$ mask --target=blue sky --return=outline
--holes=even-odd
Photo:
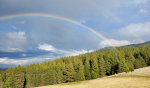
[[[114,45],[119,46],[142,42],[149,41],[150,37],[150,4],[150,0],[0,0],[0,17],[10,15],[16,14],[31,13],[41,13],[52,14],[64,17],[80,22],[80,23],[92,28],[104,36]],[[56,19],[41,17],[22,17],[10,19],[0,20],[0,64],[1,68],[9,67],[19,65],[24,65],[46,61],[65,56],[69,56],[82,54],[96,50],[101,48],[111,46],[107,42],[86,29],[78,25],[64,21]]]

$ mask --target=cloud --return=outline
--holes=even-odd
[[[142,13],[147,13],[149,12],[145,9],[140,9],[139,12]]]
[[[43,62],[51,60],[62,57],[71,56],[76,56],[82,54],[88,53],[91,52],[95,51],[93,50],[83,50],[85,49],[79,50],[68,50],[58,49],[53,46],[49,44],[43,43],[44,44],[39,44],[39,46],[37,48],[41,50],[48,51],[48,53],[47,54],[43,54],[29,57],[28,56],[33,53],[31,53],[27,52],[29,53],[17,53],[13,55],[17,55],[16,54],[20,55],[19,59],[14,57],[15,58],[7,57],[1,57],[0,55],[0,65],[3,65],[3,68],[7,68],[12,66],[23,65],[28,65],[30,64]],[[37,54],[39,53],[34,53]]]
[[[0,58],[0,64],[4,64],[3,65],[5,64],[6,66],[3,68],[7,68],[7,65],[12,65],[13,66],[22,65],[26,65],[34,63],[39,63],[40,62],[47,61],[47,58],[42,58],[42,59],[38,57],[34,57],[36,58],[30,58],[20,59],[16,59],[4,58]]]
[[[56,52],[61,54],[62,52],[63,56],[76,56],[81,54],[90,53],[88,52],[93,52],[95,50],[68,50],[70,51],[64,50],[59,50]]]
[[[27,41],[26,37],[24,32],[10,32],[6,34],[0,34],[1,38],[0,36],[0,43],[1,41],[0,46],[0,51],[3,52],[23,52],[24,50],[23,46],[25,46]]]
[[[116,46],[120,46],[132,44],[128,41],[126,40],[118,40],[112,39],[108,39],[108,40],[111,44],[112,45],[108,44],[108,42],[104,40],[105,41],[100,42],[100,47],[104,48],[105,47],[112,46],[110,45]]]
[[[21,58],[19,59],[13,59],[5,57],[6,58],[0,58],[0,65],[3,65],[2,68],[6,68],[10,67],[14,66],[12,67],[19,65],[29,65],[30,64],[43,62],[51,60],[62,57],[69,56],[76,56],[82,54],[88,53],[94,51],[92,50],[72,50],[68,51],[64,50],[58,50],[54,53],[51,53],[47,55],[43,55],[36,57]],[[59,54],[59,56],[57,55],[54,54]],[[22,54],[23,56],[26,54]]]
[[[24,20],[20,21],[18,21],[14,24],[26,24],[26,21]]]
[[[25,33],[26,32],[9,32],[7,35],[8,37],[14,39],[14,40],[17,39],[22,40],[26,40]]]
[[[144,22],[146,23],[142,23],[132,24],[128,25],[120,29],[119,32],[120,36],[125,36],[129,39],[134,40],[138,40],[142,42],[144,41],[141,39],[149,39],[150,37],[149,38],[150,32],[150,22]]]
[[[55,51],[56,50],[52,45],[46,44],[39,44],[38,49],[39,49],[47,51]]]
[[[42,44],[38,46],[38,50],[39,49],[47,51],[54,52],[56,54],[58,54],[64,57],[65,56],[75,56],[80,54],[89,53],[87,52],[91,52],[94,50],[83,50],[85,49],[79,50],[66,50],[58,49],[53,46],[49,44]]]

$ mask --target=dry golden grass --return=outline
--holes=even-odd
[[[126,73],[122,73],[107,77],[92,80],[80,82],[69,83],[56,85],[47,86],[39,87],[36,88],[150,88],[150,67],[146,67],[144,68],[138,69],[133,72]]]

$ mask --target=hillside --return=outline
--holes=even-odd
[[[111,76],[100,78],[94,80],[79,82],[75,83],[71,83],[56,85],[49,86],[37,87],[35,88],[150,88],[150,67],[146,67],[144,68],[136,69],[135,71],[127,73],[122,73]]]
[[[131,47],[142,46],[150,46],[150,41],[142,43],[138,44],[136,44],[126,45]]]
[[[91,80],[96,79],[102,77],[109,76],[120,73],[134,71],[134,69],[150,66],[150,48],[149,43],[142,43],[144,44],[139,44],[136,46],[129,46],[131,47],[126,46],[120,47],[116,50],[109,48],[104,49],[82,55],[76,56],[64,57],[55,60],[42,63],[29,65],[25,67],[23,66],[19,66],[14,68],[10,68],[4,71],[0,71],[0,83],[2,88],[22,88],[26,87],[29,88],[41,86],[58,84],[74,82],[80,81]],[[130,83],[131,81],[135,82],[131,78]],[[123,77],[122,80],[126,80]],[[120,82],[120,78],[118,81]],[[81,87],[84,88],[84,87],[85,86]]]

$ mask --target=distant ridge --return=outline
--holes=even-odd
[[[148,41],[146,42],[137,44],[133,44],[121,46],[116,46],[117,48],[128,47],[138,47],[143,46],[141,47],[146,46],[150,46],[150,41]],[[100,49],[101,50],[113,49],[111,48],[113,47],[107,47]]]
[[[126,45],[129,46],[133,47],[136,46],[134,47],[139,46],[150,46],[150,41],[148,41],[143,43],[137,44]]]

